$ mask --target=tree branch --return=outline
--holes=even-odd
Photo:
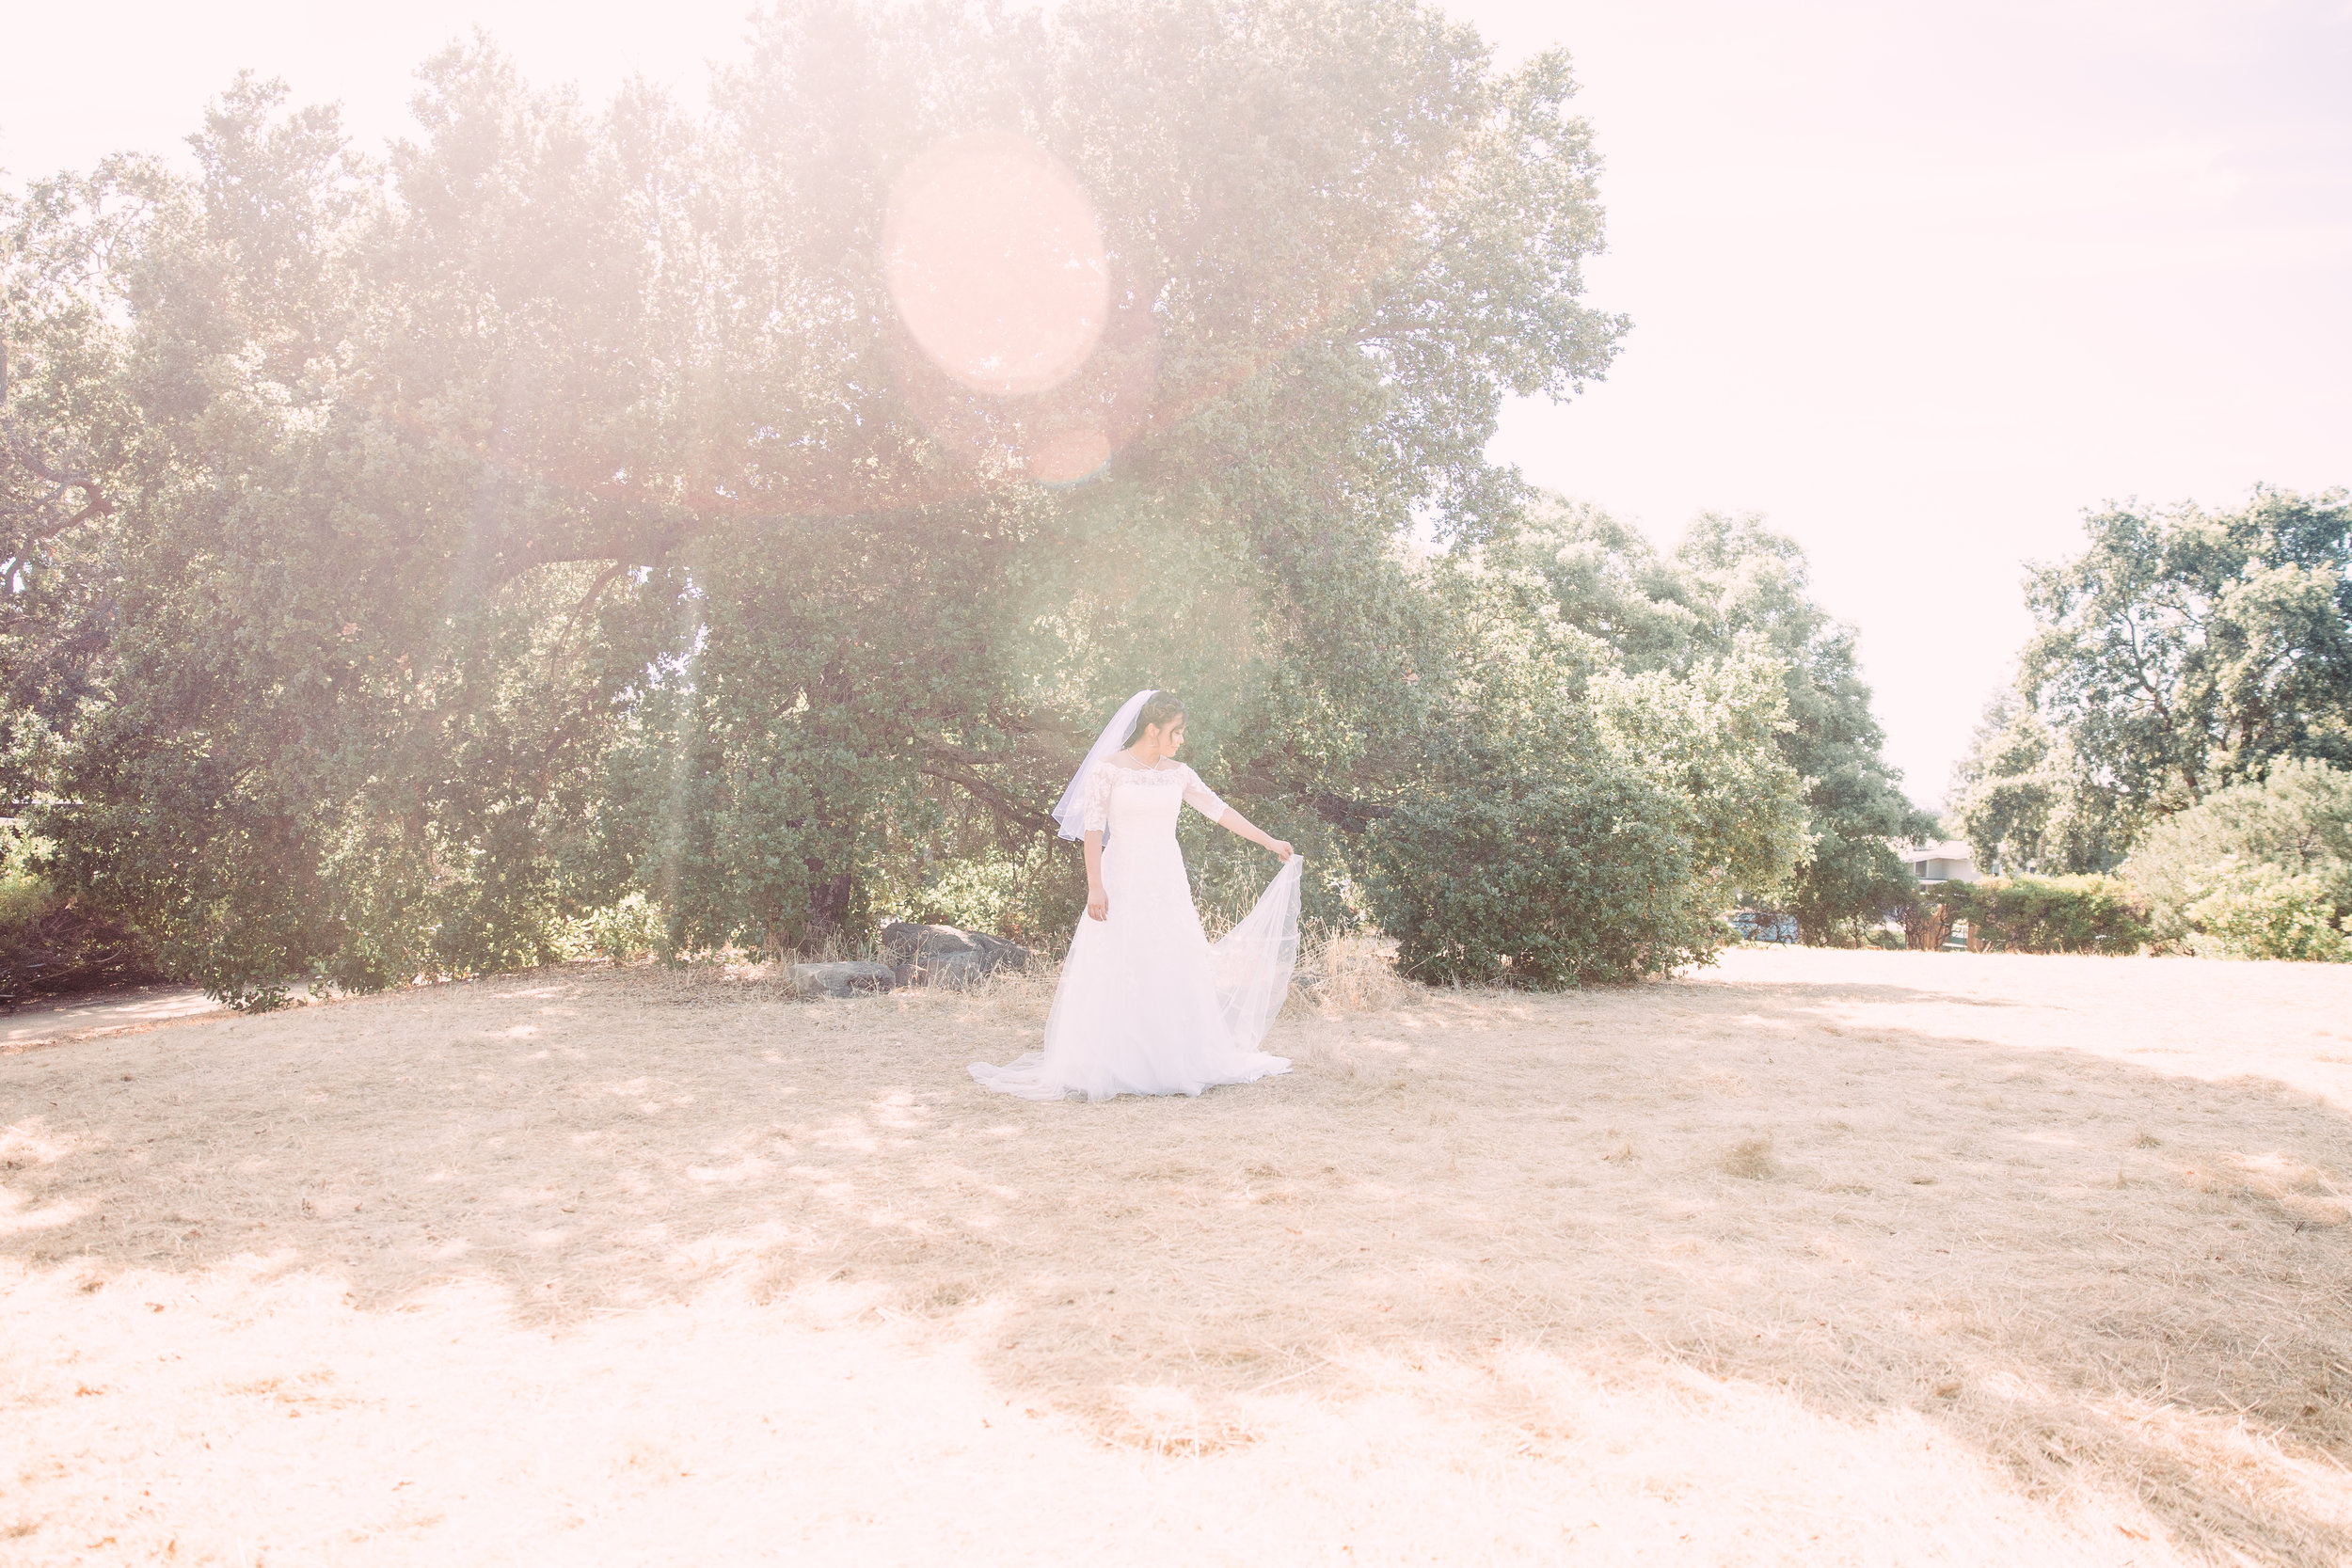
[[[49,461],[22,432],[13,419],[0,420],[0,485],[18,469],[49,486],[46,494],[23,499],[0,488],[0,516],[24,523],[8,560],[18,564],[34,545],[64,533],[94,518],[114,514],[114,504],[98,481],[85,470]],[[68,492],[80,491],[84,500],[76,510],[63,511]]]
[[[1052,816],[1018,800],[990,782],[939,762],[918,763],[917,769],[921,775],[953,784],[978,798],[994,812],[1028,832],[1051,833],[1058,832],[1059,824]]]
[[[612,562],[591,584],[570,611],[564,626],[550,645],[550,657],[567,640],[580,618],[601,594],[613,579],[628,569],[631,562],[624,558]]]

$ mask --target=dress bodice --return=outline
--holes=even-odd
[[[1224,802],[1201,782],[1191,767],[1180,763],[1136,768],[1107,760],[1096,765],[1082,799],[1084,829],[1104,832],[1113,843],[1125,836],[1131,842],[1147,835],[1172,837],[1175,820],[1186,802],[1214,821],[1220,819],[1227,809]]]

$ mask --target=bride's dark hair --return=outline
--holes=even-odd
[[[1173,721],[1185,716],[1186,708],[1182,699],[1172,692],[1155,689],[1142,705],[1130,731],[1121,744],[1122,749],[1133,746],[1141,736],[1147,727],[1156,725],[1164,729]]]

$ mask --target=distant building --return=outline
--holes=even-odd
[[[1922,844],[1897,845],[1897,853],[1906,860],[1918,882],[1928,885],[1952,880],[1974,882],[1981,879],[1981,874],[1974,867],[1972,849],[1963,840]]]

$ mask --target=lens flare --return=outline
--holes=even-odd
[[[957,137],[924,153],[897,182],[885,215],[882,263],[899,323],[884,339],[894,387],[904,405],[961,462],[981,471],[1016,471],[1051,486],[1075,485],[1102,471],[1151,421],[1160,359],[1150,289],[1139,286],[1077,179],[1052,154],[1014,136],[993,133]]]
[[[1032,476],[1047,484],[1072,484],[1088,478],[1104,467],[1113,451],[1108,436],[1097,428],[1063,431],[1049,437],[1029,454],[1027,467]]]
[[[883,252],[885,280],[906,330],[930,360],[965,388],[994,396],[1035,395],[1061,384],[1085,364],[1100,339],[1109,308],[1109,267],[1097,212],[1073,174],[1050,154],[1010,135],[960,136],[917,159],[896,184],[884,225]]]

